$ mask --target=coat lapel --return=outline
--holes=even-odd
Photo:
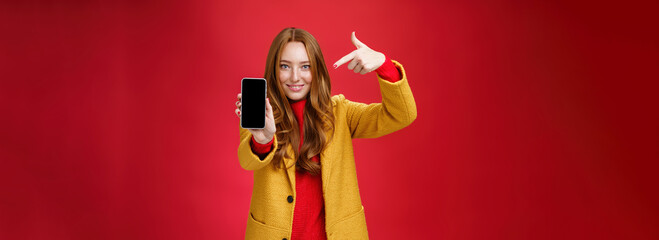
[[[320,155],[321,171],[321,176],[323,193],[327,192],[326,191],[326,186],[328,185],[330,177],[331,171],[331,167],[332,161],[331,156],[333,156],[332,151],[334,151],[335,146],[334,141],[331,140],[335,137],[333,135],[332,137],[325,148],[321,153]],[[329,135],[329,132],[325,133]]]
[[[290,186],[293,192],[295,193],[296,186],[295,183],[295,173],[296,169],[295,164],[295,160],[292,158],[284,158],[284,159],[283,163],[288,177]],[[294,156],[294,153],[290,145],[287,151],[287,152],[289,156]]]
[[[328,144],[324,150],[320,153],[321,175],[323,193],[325,193],[326,187],[329,182],[331,171],[331,167],[332,159],[329,158],[334,154],[331,154],[335,146],[334,141],[330,140]],[[295,192],[296,186],[295,174],[296,170],[294,158],[284,158],[284,162],[291,189]],[[288,152],[289,156],[294,156],[294,151],[289,145]],[[332,132],[327,132],[328,135]]]

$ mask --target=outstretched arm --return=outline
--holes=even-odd
[[[277,141],[274,135],[276,129],[272,109],[268,99],[266,99],[266,125],[264,129],[240,129],[240,143],[238,149],[238,155],[241,166],[247,170],[257,170],[267,165],[272,159],[275,152],[271,150],[277,148]],[[241,104],[241,94],[238,93],[235,113],[239,118],[241,114],[240,110]]]
[[[356,73],[365,74],[377,69],[382,98],[382,103],[366,104],[354,102],[341,98],[341,100],[347,108],[346,116],[351,132],[353,138],[370,138],[382,136],[403,128],[409,125],[415,120],[417,115],[416,106],[403,66],[395,61],[389,62],[384,54],[373,50],[357,39],[353,31],[351,38],[352,42],[357,49],[346,55],[336,62],[334,66],[336,68],[345,63],[349,62],[348,69],[352,70]]]

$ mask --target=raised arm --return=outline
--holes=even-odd
[[[373,138],[385,135],[401,129],[411,124],[417,118],[416,104],[405,73],[404,69],[400,63],[393,61],[395,65],[400,71],[402,76],[400,80],[393,83],[378,76],[382,99],[381,103],[368,104],[353,102],[345,99],[341,99],[345,105],[347,110],[346,117],[353,138]]]
[[[355,45],[356,49],[338,60],[334,65],[335,69],[349,61],[348,68],[356,73],[364,74],[378,69],[378,79],[382,96],[382,103],[366,104],[349,101],[340,96],[339,99],[346,108],[346,116],[351,132],[353,138],[370,138],[382,136],[406,127],[416,119],[417,114],[415,101],[408,83],[404,68],[400,63],[390,60],[382,53],[373,50],[356,38],[354,31],[351,36],[351,41]]]

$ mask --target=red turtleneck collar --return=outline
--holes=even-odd
[[[303,119],[304,109],[306,105],[307,100],[305,97],[304,99],[297,101],[293,101],[289,99],[290,104],[295,116],[298,121],[298,125],[300,126],[300,129],[302,129]]]

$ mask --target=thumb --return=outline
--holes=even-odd
[[[364,47],[368,47],[366,45],[359,40],[357,38],[355,34],[355,31],[353,31],[351,36],[351,40],[353,44],[354,44],[357,49]]]
[[[269,101],[269,98],[266,98],[266,113],[272,114],[273,110],[272,111],[272,107]]]

